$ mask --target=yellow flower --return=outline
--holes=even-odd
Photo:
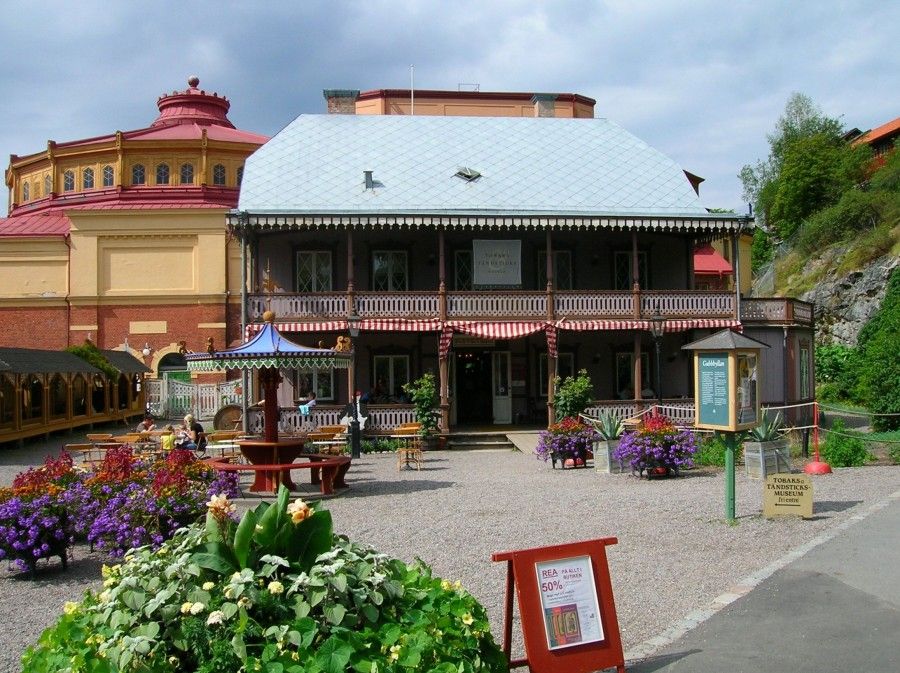
[[[269,593],[273,595],[278,595],[284,593],[284,587],[282,583],[278,581],[273,581],[269,583],[268,588]]]
[[[190,606],[189,610],[191,615],[196,615],[202,612],[206,607],[203,603],[199,602],[195,602]]]
[[[211,581],[207,581],[202,585],[202,589],[205,591],[209,591],[213,589],[215,587],[215,583]]]
[[[311,510],[308,505],[298,498],[287,507],[287,511],[291,516],[292,523],[298,524],[307,518],[311,515]]]
[[[217,495],[213,495],[207,505],[209,511],[213,514],[216,519],[224,519],[230,514],[236,511],[236,506],[230,502],[225,494],[221,494]]]
[[[110,567],[105,564],[104,563],[101,567],[101,575],[104,579],[109,577],[112,573]]]
[[[69,601],[65,603],[63,608],[64,614],[69,615],[74,614],[78,609],[78,604],[74,602]]]
[[[117,581],[116,578],[110,577],[108,577],[108,578],[104,580],[103,585],[104,587],[109,588],[115,585]]]
[[[234,591],[233,591],[232,587],[226,587],[224,591],[224,595],[226,599],[232,599],[234,595]]]
[[[452,583],[448,580],[444,579],[441,583],[441,588],[446,591],[449,591],[452,587]]]
[[[241,596],[238,602],[238,604],[242,607],[246,608],[252,605],[252,603],[250,599],[246,596]]]
[[[453,585],[454,589],[459,590],[462,588],[462,585],[460,580],[456,580]]]
[[[467,612],[462,617],[461,621],[466,625],[470,625],[474,622],[474,618],[471,614]]]
[[[174,656],[170,656],[168,659],[168,663],[173,667],[177,667],[179,663],[179,659],[178,658]]]
[[[401,648],[400,644],[396,644],[390,647],[390,660],[395,661],[399,659]]]
[[[101,603],[105,603],[109,601],[110,599],[110,592],[108,591],[104,591],[100,593],[99,597],[98,597]]]
[[[188,614],[191,610],[191,608],[193,604],[192,602],[184,602],[181,606],[180,610],[182,614]]]
[[[294,661],[298,661],[299,660],[299,656],[298,652],[295,651],[291,653],[291,657]]]

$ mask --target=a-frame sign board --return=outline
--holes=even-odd
[[[503,640],[503,648],[512,669],[528,665],[530,673],[585,673],[615,667],[618,673],[625,673],[624,658],[606,555],[606,546],[617,544],[617,539],[612,537],[553,546],[496,553],[491,556],[494,562],[507,561],[507,570]],[[513,602],[517,593],[526,657],[522,659],[511,659]]]

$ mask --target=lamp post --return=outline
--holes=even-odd
[[[655,382],[658,403],[657,410],[657,414],[661,414],[662,402],[661,377],[661,341],[664,331],[666,319],[660,312],[658,304],[650,321],[651,325],[651,332],[654,340],[656,360],[655,371]]]
[[[356,339],[359,335],[359,318],[353,314],[348,320],[348,327],[351,338],[352,359],[351,363],[352,369],[352,377],[350,395],[349,395],[351,407],[350,440],[351,458],[360,458],[360,431],[358,401],[356,395],[356,359],[355,355],[356,347]]]

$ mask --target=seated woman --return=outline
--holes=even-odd
[[[202,425],[194,419],[193,415],[189,414],[184,417],[184,422],[182,427],[180,440],[175,444],[183,448],[203,453],[205,449],[206,443],[204,432]]]
[[[316,394],[313,390],[307,398],[301,398],[298,402],[298,410],[301,416],[307,416],[311,415],[312,410],[316,405]]]

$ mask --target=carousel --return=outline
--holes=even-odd
[[[312,371],[324,368],[346,369],[351,365],[352,352],[349,342],[342,339],[336,348],[312,348],[297,344],[283,337],[274,325],[275,313],[267,310],[263,316],[265,325],[252,339],[237,347],[218,351],[211,347],[207,353],[189,353],[185,355],[189,370],[200,372],[239,370],[257,371],[263,394],[264,430],[262,439],[239,440],[237,443],[245,457],[253,464],[281,464],[293,462],[301,453],[307,440],[304,436],[279,439],[278,430],[279,410],[277,398],[277,389],[282,380],[281,369],[296,369],[302,371]],[[283,475],[282,482],[290,487],[290,475]]]

